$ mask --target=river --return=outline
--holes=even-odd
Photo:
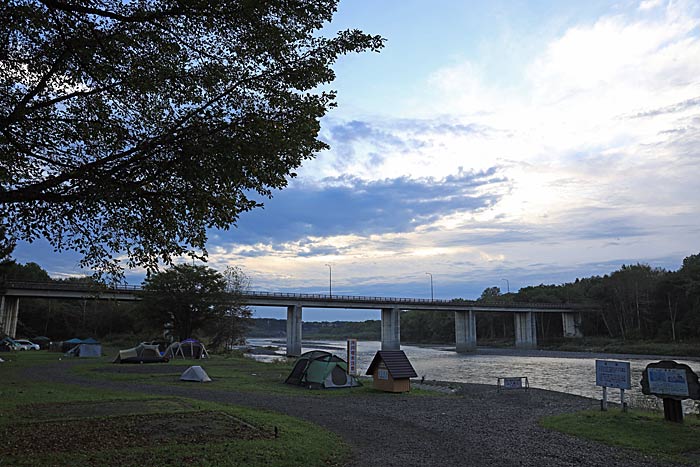
[[[496,387],[498,377],[527,377],[531,387],[579,395],[598,399],[602,398],[602,388],[595,385],[595,359],[630,361],[632,389],[624,392],[630,406],[657,407],[657,398],[643,395],[640,387],[641,374],[647,364],[664,359],[672,359],[680,363],[688,364],[696,373],[700,372],[700,360],[683,358],[553,351],[485,348],[478,348],[476,353],[458,355],[451,346],[414,346],[402,344],[401,348],[406,354],[419,376],[431,380],[489,384]],[[358,371],[363,375],[381,344],[377,341],[359,341],[358,346]],[[346,358],[346,343],[342,341],[304,341],[302,351],[325,350]],[[277,339],[248,339],[249,344],[255,346],[278,346],[283,354],[285,343]],[[619,389],[608,389],[608,400],[619,403]],[[692,400],[683,402],[686,412],[696,411]]]

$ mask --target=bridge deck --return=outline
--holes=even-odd
[[[251,291],[242,295],[242,301],[248,306],[272,306],[276,307],[299,306],[311,308],[376,309],[385,309],[396,308],[404,310],[460,311],[519,312],[543,312],[552,313],[592,311],[591,307],[577,304],[524,303],[492,302],[487,303],[474,301],[387,297],[286,293]],[[2,295],[31,298],[88,299],[131,301],[139,300],[138,293],[143,289],[139,286],[99,286],[91,284],[71,283],[27,282],[12,281],[4,284]]]

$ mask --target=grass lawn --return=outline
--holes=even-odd
[[[633,410],[625,413],[618,410],[610,410],[606,412],[596,411],[588,411],[547,417],[541,421],[541,425],[547,428],[611,445],[628,448],[657,458],[696,465],[700,464],[700,420],[694,415],[686,415],[684,423],[680,424],[664,421],[663,414]]]
[[[335,435],[317,426],[291,417],[227,405],[188,399],[119,392],[68,384],[42,383],[27,380],[22,375],[23,370],[33,365],[66,365],[66,359],[59,360],[60,354],[41,351],[0,354],[7,361],[0,364],[0,465],[33,465],[139,466],[148,465],[249,466],[338,466],[349,454],[349,448]],[[108,366],[108,358],[76,365],[81,374],[94,377],[107,374],[96,370]],[[245,361],[222,359],[214,365],[206,366],[212,375],[225,381],[226,367],[234,362],[241,366]],[[147,374],[111,374],[110,377],[161,380],[163,373]],[[253,386],[256,376],[254,367],[244,367],[250,374],[241,387]],[[166,365],[166,377],[171,384],[180,371]],[[265,379],[271,378],[282,369],[271,366],[275,369],[265,368]]]
[[[263,392],[271,394],[299,395],[325,397],[351,397],[359,395],[378,397],[394,397],[395,395],[373,389],[370,378],[361,379],[363,386],[352,388],[328,390],[312,390],[283,384],[293,367],[294,359],[264,363],[245,357],[240,353],[235,352],[225,356],[213,355],[210,359],[197,361],[177,359],[165,363],[141,365],[135,364],[110,364],[111,358],[104,357],[79,366],[74,370],[83,375],[95,378],[163,385],[190,385],[191,383],[179,381],[179,377],[185,369],[192,365],[201,365],[214,382],[202,385],[205,389],[215,390],[254,392]],[[410,396],[445,396],[441,393],[417,389],[411,389]]]

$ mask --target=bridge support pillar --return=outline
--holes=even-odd
[[[516,348],[537,348],[536,319],[533,312],[517,312],[514,314],[515,324],[515,344]]]
[[[286,355],[296,357],[301,355],[302,345],[302,306],[298,305],[287,306],[287,315],[286,328],[287,332],[286,347]]]
[[[470,310],[466,311],[455,311],[455,333],[456,353],[466,353],[475,351],[477,343],[476,332],[476,322],[474,310]]]
[[[581,313],[572,312],[566,312],[562,313],[563,335],[565,337],[570,337],[579,338],[584,336],[581,330]]]
[[[381,310],[381,350],[400,350],[400,308],[388,308]]]
[[[3,296],[0,300],[0,330],[12,338],[16,338],[16,332],[19,310],[19,297],[13,297]]]

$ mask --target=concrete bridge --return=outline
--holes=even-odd
[[[501,312],[513,313],[515,328],[515,346],[521,348],[533,348],[537,347],[536,313],[561,313],[564,337],[581,337],[580,324],[581,312],[592,311],[590,307],[573,304],[548,304],[481,302],[457,300],[440,300],[312,294],[257,292],[245,292],[241,298],[245,305],[254,306],[283,307],[287,309],[287,355],[300,356],[302,344],[302,308],[376,309],[381,311],[381,346],[383,350],[400,350],[400,315],[403,310],[425,310],[455,313],[455,330],[456,350],[460,354],[476,350],[476,312]],[[14,338],[16,330],[20,298],[85,299],[132,301],[139,300],[137,292],[142,288],[138,286],[116,286],[110,287],[76,283],[34,282],[6,282],[3,287],[0,305],[0,329]]]

